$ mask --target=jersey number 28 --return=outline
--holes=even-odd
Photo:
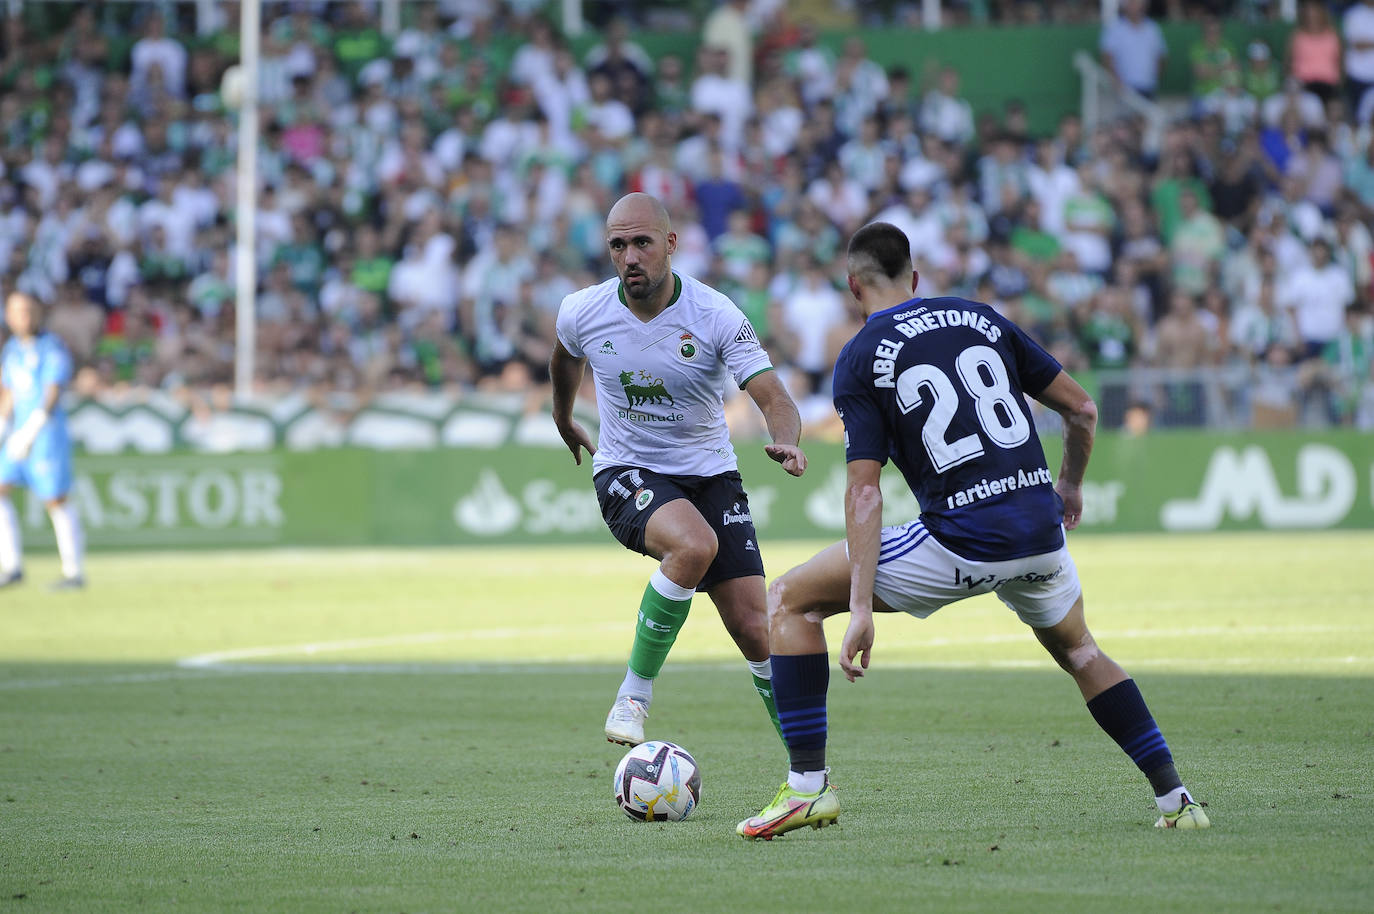
[[[937,472],[943,472],[984,454],[984,446],[978,434],[971,434],[949,441],[946,435],[961,403],[961,395],[945,372],[933,365],[923,363],[906,368],[896,380],[896,400],[904,415],[926,402],[923,394],[929,393],[931,407],[921,432],[922,441]],[[1018,447],[1029,439],[1031,428],[1016,399],[1005,366],[997,352],[990,347],[978,345],[967,348],[956,358],[956,374],[964,389],[974,402],[974,413],[983,432],[992,443],[1004,449]]]

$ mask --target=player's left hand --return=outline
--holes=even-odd
[[[795,477],[801,477],[805,471],[807,464],[806,456],[799,446],[775,444],[768,444],[764,448],[768,457],[781,464],[786,472]]]

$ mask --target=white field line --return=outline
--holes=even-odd
[[[508,640],[517,638],[554,636],[566,634],[580,634],[589,631],[601,632],[624,631],[628,629],[627,623],[604,623],[596,626],[555,625],[528,627],[507,627],[487,629],[421,633],[273,646],[253,647],[201,654],[178,660],[176,666],[185,669],[210,669],[223,668],[238,661],[267,659],[273,657],[312,657],[322,654],[364,650],[392,646],[433,644],[454,641]]]
[[[177,680],[201,680],[249,675],[339,674],[449,675],[510,674],[530,675],[535,674],[571,673],[604,675],[623,671],[623,664],[587,662],[567,663],[561,657],[533,658],[528,664],[475,662],[454,664],[434,663],[373,663],[339,664],[237,663],[221,667],[171,668],[137,673],[79,677],[0,680],[0,692],[161,682]],[[718,664],[720,669],[738,669],[740,664]],[[712,664],[692,664],[695,669],[712,669]]]

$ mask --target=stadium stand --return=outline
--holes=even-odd
[[[828,370],[857,318],[843,293],[843,246],[850,232],[875,217],[896,223],[912,237],[923,294],[985,299],[1025,325],[1100,396],[1106,426],[1374,426],[1374,324],[1369,307],[1374,245],[1374,106],[1356,50],[1338,58],[1340,30],[1361,29],[1373,4],[1357,4],[1342,18],[1309,1],[1289,44],[1260,36],[1237,44],[1210,19],[1191,46],[1166,46],[1169,61],[1185,61],[1191,89],[1157,97],[1171,118],[1154,140],[1138,115],[1106,118],[1093,127],[1015,98],[976,110],[960,86],[984,61],[875,59],[858,30],[818,32],[781,2],[672,5],[657,23],[633,19],[636,4],[586,4],[600,26],[590,41],[569,42],[542,1],[405,3],[402,29],[384,35],[373,7],[359,3],[269,3],[264,6],[258,255],[259,385],[264,392],[527,391],[545,383],[554,317],[563,294],[609,274],[600,225],[609,204],[626,190],[648,190],[667,203],[680,239],[674,266],[727,290],[756,325],[818,430],[829,425]],[[196,35],[193,4],[48,4],[27,4],[4,21],[0,89],[0,283],[36,294],[81,364],[75,391],[224,389],[233,373],[235,112],[225,107],[221,79],[237,58],[236,6],[219,3],[217,27]],[[1029,40],[1045,22],[1095,23],[1096,7],[1079,3],[969,3],[945,4],[947,22],[1019,22]],[[812,4],[849,23],[911,29],[918,5]],[[1269,4],[1245,3],[1233,13],[1259,20],[1274,14]],[[1104,72],[1136,82],[1118,51]],[[1207,8],[1179,6],[1170,17],[1204,17]],[[691,27],[685,38],[652,31],[673,24]],[[1103,48],[1124,46],[1104,28]]]

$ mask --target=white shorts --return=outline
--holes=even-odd
[[[1075,565],[1065,546],[1054,552],[997,562],[982,562],[962,558],[943,546],[917,521],[883,528],[874,592],[877,597],[894,609],[923,619],[949,603],[992,591],[1031,628],[1048,628],[1063,620],[1082,592]]]

